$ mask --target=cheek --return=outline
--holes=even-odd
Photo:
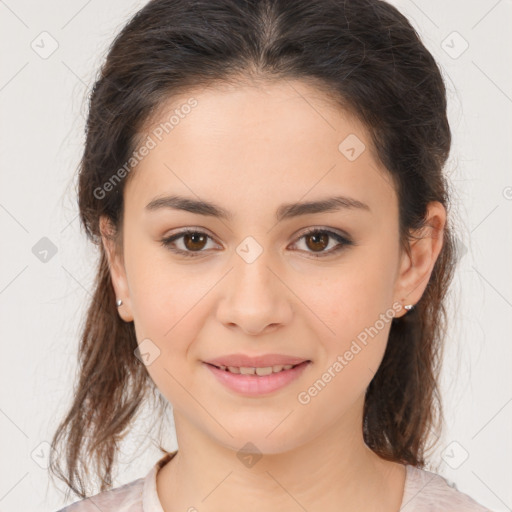
[[[173,357],[181,356],[186,349],[191,340],[196,338],[201,325],[200,313],[202,304],[202,298],[207,294],[211,284],[174,272],[172,278],[162,273],[155,279],[141,273],[140,280],[131,292],[133,296],[134,323],[137,331],[137,339],[150,338],[157,344],[162,353]]]
[[[194,277],[189,266],[172,265],[160,257],[148,256],[139,260],[133,260],[133,270],[130,279],[135,331],[141,353],[145,345],[157,356],[146,366],[149,375],[157,387],[169,402],[177,406],[188,403],[190,396],[185,390],[189,388],[193,376],[192,365],[199,364],[194,358],[193,341],[199,338],[206,301],[204,299],[212,285],[211,279]]]
[[[394,310],[386,304],[387,288],[383,285],[379,288],[369,273],[353,274],[349,277],[332,282],[322,290],[323,302],[317,300],[315,307],[324,313],[322,320],[329,328],[318,326],[317,338],[322,346],[319,357],[310,378],[297,396],[297,401],[308,414],[308,418],[315,418],[322,414],[326,423],[336,421],[340,415],[351,409],[355,402],[362,399],[368,386],[379,367],[385,352]]]
[[[183,266],[171,265],[163,249],[148,244],[145,248],[140,246],[127,253],[126,267],[130,285],[130,296],[134,320],[134,326],[140,353],[150,352],[150,364],[146,364],[149,375],[168,400],[179,400],[179,396],[170,396],[175,393],[179,393],[181,388],[177,383],[186,383],[190,370],[187,358],[190,341],[196,339],[200,324],[197,316],[201,306],[201,297],[207,293],[209,284],[207,280],[191,279],[191,266]]]
[[[396,312],[392,307],[395,260],[392,255],[392,251],[382,252],[368,250],[360,252],[353,262],[347,259],[344,265],[330,271],[330,279],[319,280],[306,291],[308,297],[305,301],[323,322],[323,328],[318,333],[328,359],[321,363],[328,369],[341,355],[343,370],[335,373],[341,376],[338,380],[347,379],[353,384],[359,382],[362,391],[377,370],[385,351],[392,320]]]
[[[364,328],[374,324],[377,319],[391,307],[393,302],[394,270],[393,261],[373,255],[358,257],[354,264],[348,264],[330,271],[330,277],[319,282],[313,283],[306,291],[309,303],[314,305],[315,311],[319,312],[322,320],[335,332],[332,336],[344,338],[355,335]]]
[[[191,281],[191,267],[187,265],[179,265],[173,264],[167,250],[155,241],[146,239],[144,235],[140,235],[140,243],[133,236],[126,244],[126,266],[135,326],[144,337],[152,337],[163,341],[172,336],[181,319],[186,317],[197,301],[202,289],[206,285]]]

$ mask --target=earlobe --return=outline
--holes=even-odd
[[[401,303],[404,310],[404,314],[408,312],[404,305],[415,305],[421,298],[428,283],[436,261],[442,248],[444,228],[446,221],[446,210],[440,202],[431,202],[428,207],[427,218],[424,226],[412,234],[408,253],[403,253],[395,291],[396,300]]]
[[[103,247],[109,266],[112,285],[116,296],[116,307],[120,316],[125,322],[129,322],[133,321],[129,292],[125,269],[122,255],[114,237],[115,232],[111,222],[106,216],[100,216],[100,229]]]

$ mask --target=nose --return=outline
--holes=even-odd
[[[270,267],[264,251],[255,261],[249,263],[237,255],[235,256],[233,269],[224,281],[221,298],[217,310],[217,319],[228,328],[233,329],[237,327],[247,334],[256,335],[273,331],[290,322],[293,312],[291,301],[292,294],[281,275]]]

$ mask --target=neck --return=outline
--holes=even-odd
[[[256,453],[241,460],[239,448],[222,445],[198,429],[174,410],[176,431],[179,442],[179,452],[157,473],[157,491],[165,512],[173,510],[188,510],[195,507],[202,512],[253,510],[256,503],[258,508],[269,512],[285,510],[297,507],[310,511],[358,510],[388,512],[398,511],[402,502],[405,478],[405,467],[401,464],[383,460],[367,447],[363,439],[360,419],[358,427],[354,429],[354,422],[363,416],[356,413],[337,421],[329,431],[295,444],[292,449],[271,453],[266,449],[264,454]],[[262,439],[258,445],[262,446],[269,441]]]

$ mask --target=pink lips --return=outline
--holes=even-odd
[[[274,363],[277,364],[297,364],[293,368],[264,376],[237,374],[219,368],[209,363],[203,363],[212,373],[217,379],[221,383],[233,391],[248,396],[258,396],[274,392],[284,387],[299,377],[311,361],[302,361],[298,363]],[[239,366],[247,366],[251,367],[251,365],[243,364]],[[266,367],[262,365],[255,365],[258,367]],[[238,366],[231,363],[229,366]],[[272,365],[264,363],[268,366]]]

